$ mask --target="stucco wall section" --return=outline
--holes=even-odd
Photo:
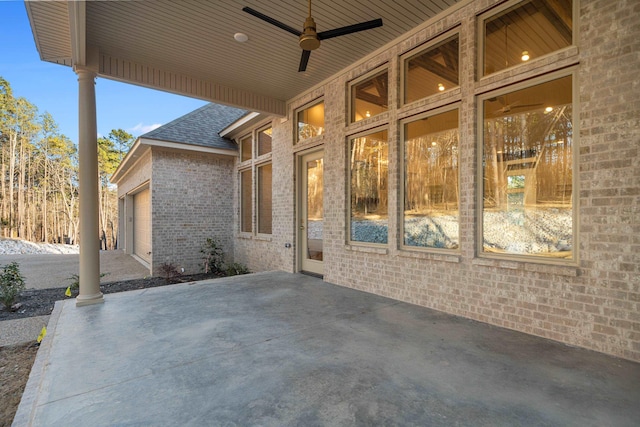
[[[202,272],[202,255],[199,251],[208,237],[215,238],[229,259],[233,259],[232,227],[233,208],[231,202],[233,195],[233,188],[230,184],[235,158],[217,157],[202,153],[190,153],[153,149],[152,206],[153,273],[158,274],[160,265],[164,263],[172,263],[178,268],[184,268],[186,274]]]
[[[270,243],[250,238],[236,238],[235,256],[256,271],[277,268],[287,271],[296,270],[296,251],[283,247],[285,242],[295,243],[295,162],[297,150],[319,144],[325,148],[325,172],[324,277],[326,281],[493,324],[634,360],[640,361],[640,155],[640,83],[637,72],[640,67],[640,4],[635,1],[581,0],[575,20],[576,45],[514,69],[508,69],[480,80],[476,79],[477,15],[500,2],[489,0],[471,2],[423,28],[383,53],[327,82],[323,87],[290,101],[288,120],[274,121],[274,235]],[[580,150],[574,168],[577,180],[578,259],[573,266],[481,258],[477,256],[477,169],[478,143],[476,97],[488,91],[573,66],[577,71],[578,98],[575,102],[576,147]],[[460,250],[440,253],[418,253],[398,249],[401,202],[398,196],[402,180],[399,171],[399,119],[457,101],[461,102],[460,153]],[[348,245],[346,232],[347,200],[347,143],[349,136],[384,124],[389,132],[389,225],[389,245],[384,249]],[[398,107],[400,54],[453,28],[460,28],[461,87],[406,107]],[[348,126],[346,109],[348,81],[388,63],[390,83],[389,112]],[[294,109],[323,94],[325,105],[326,133],[306,147],[293,146]],[[234,227],[237,234],[237,172]]]

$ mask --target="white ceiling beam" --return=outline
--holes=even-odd
[[[71,39],[72,61],[74,67],[79,66],[83,67],[87,65],[86,32],[86,1],[68,1],[67,3],[69,18],[69,28]]]

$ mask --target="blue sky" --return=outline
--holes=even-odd
[[[40,113],[49,112],[57,122],[62,133],[77,144],[78,126],[78,88],[77,77],[71,68],[41,61],[35,45],[24,3],[20,1],[0,1],[0,75],[10,83],[15,97],[23,97],[38,107]],[[104,79],[98,77],[96,84],[98,135],[106,136],[112,129],[121,128],[137,136],[181,116],[207,103],[203,101]]]

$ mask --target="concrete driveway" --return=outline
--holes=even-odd
[[[328,284],[319,279],[297,274],[271,272],[107,295],[103,304],[78,308],[72,300],[57,303],[13,426],[101,426],[124,425],[184,426],[222,425],[229,426],[413,425],[424,426],[637,426],[640,419],[640,364],[630,362],[365,293]]]
[[[69,286],[72,282],[68,279],[74,274],[79,274],[79,254],[17,254],[15,255],[0,255],[0,267],[15,261],[19,263],[21,273],[25,278],[27,289],[40,289],[64,287]],[[112,251],[100,251],[101,273],[107,273],[101,279],[101,283],[142,278],[149,275],[149,270],[129,255],[125,254],[121,249]]]

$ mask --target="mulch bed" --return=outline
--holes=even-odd
[[[59,300],[74,298],[77,296],[77,291],[73,292],[71,297],[64,296],[66,288],[35,289],[29,289],[22,292],[17,300],[21,305],[16,311],[9,311],[0,304],[0,321],[16,319],[37,316],[48,315],[52,312],[55,302]],[[158,277],[153,277],[101,284],[100,287],[103,294],[113,293],[162,286],[179,283],[183,283],[221,277],[220,275],[214,274],[196,274],[198,275],[180,276],[169,279]]]

